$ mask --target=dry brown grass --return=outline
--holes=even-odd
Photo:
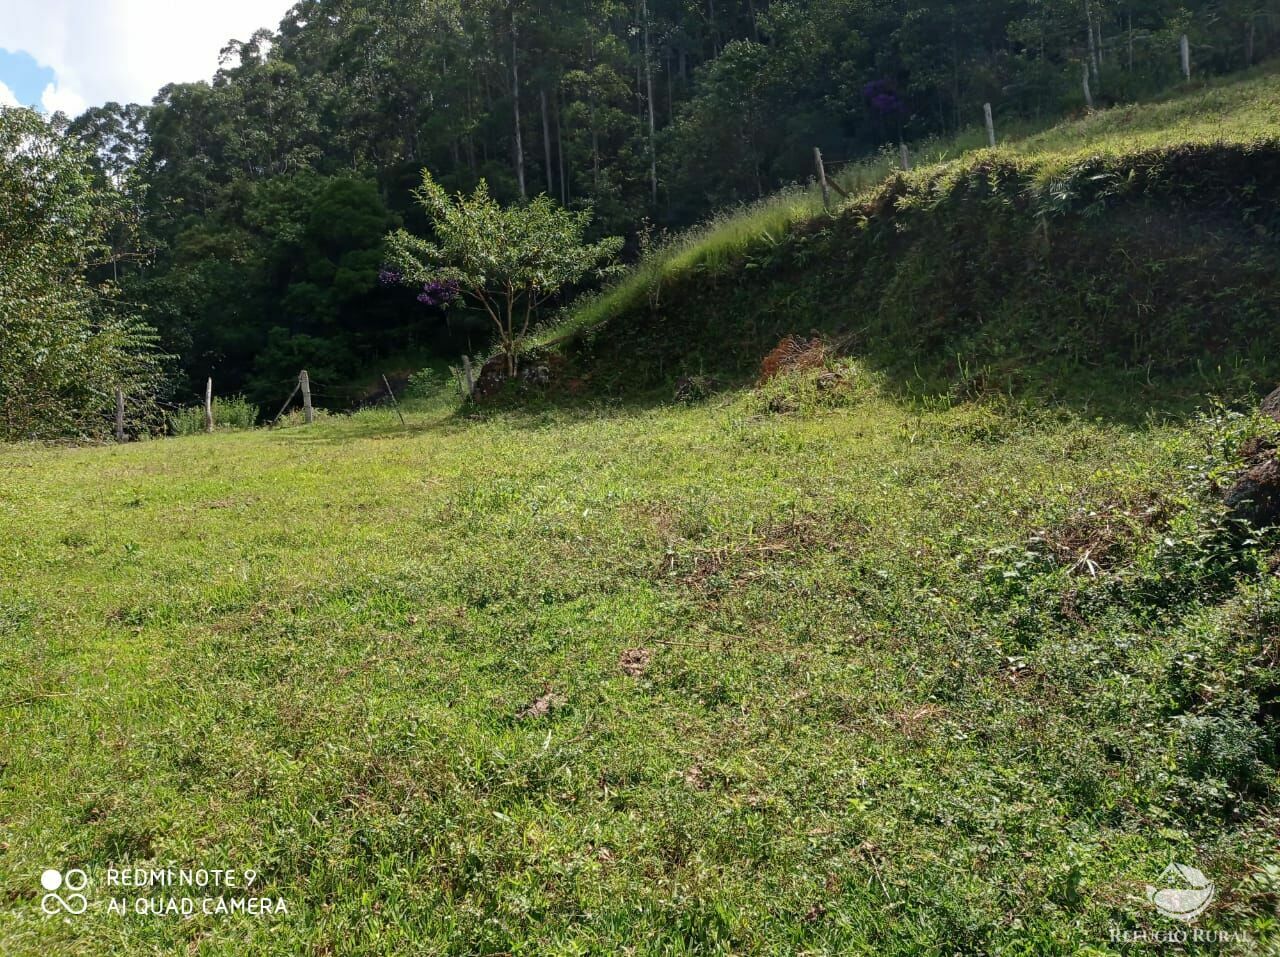
[[[794,336],[787,336],[762,360],[759,382],[764,383],[785,372],[810,370],[820,368],[825,364],[828,357],[827,348],[820,338],[805,339]]]

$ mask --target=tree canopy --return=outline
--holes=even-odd
[[[115,409],[117,388],[136,403],[149,404],[158,383],[159,361],[152,348],[154,337],[117,298],[115,285],[89,278],[112,259],[111,231],[129,216],[120,196],[96,185],[90,158],[59,130],[31,110],[0,108],[0,313],[0,440],[100,435],[109,427],[108,411]]]
[[[624,244],[621,236],[586,244],[584,236],[591,222],[591,211],[567,211],[544,194],[526,204],[504,208],[492,198],[483,179],[471,195],[451,198],[427,170],[415,195],[429,215],[436,242],[427,241],[401,230],[390,236],[391,257],[411,283],[423,285],[422,297],[427,301],[450,298],[454,290],[473,299],[494,324],[496,336],[507,361],[508,374],[515,375],[518,346],[528,332],[533,315],[542,304],[618,253]]]

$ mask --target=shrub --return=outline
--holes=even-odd
[[[422,399],[430,398],[435,395],[444,383],[442,376],[436,370],[429,368],[424,368],[410,375],[407,381],[406,394],[407,398]]]
[[[246,430],[254,428],[258,421],[259,411],[257,407],[241,396],[226,398],[215,398],[213,404],[215,429],[226,431]],[[189,435],[205,432],[205,418],[203,406],[189,406],[169,415],[170,431],[175,435]]]

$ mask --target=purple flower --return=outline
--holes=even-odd
[[[899,112],[903,106],[902,100],[897,94],[891,81],[884,79],[878,79],[865,85],[862,91],[871,109],[883,116]]]
[[[384,286],[391,286],[400,284],[403,279],[403,275],[398,271],[389,267],[383,267],[378,274],[379,282]]]
[[[443,307],[449,305],[459,295],[459,285],[457,281],[451,280],[444,282],[435,281],[425,284],[417,297],[418,302],[431,307]]]

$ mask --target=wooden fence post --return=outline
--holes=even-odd
[[[910,171],[912,167],[910,153],[908,146],[904,143],[900,145],[900,153],[901,167],[903,171]]]
[[[1187,81],[1191,79],[1191,64],[1189,40],[1187,35],[1183,34],[1180,39],[1181,66],[1184,77]]]
[[[828,181],[826,176],[824,163],[820,148],[815,147],[814,152],[815,164],[817,176],[820,184],[823,198],[824,208],[830,210],[830,193]]]
[[[1095,106],[1090,84],[1090,71],[1088,63],[1083,66],[1083,91],[1087,108],[1090,112],[1094,111]]]
[[[473,398],[475,385],[471,360],[467,355],[462,356],[466,393],[468,399]]]
[[[995,148],[996,144],[996,137],[993,119],[992,105],[989,102],[984,104],[984,115],[988,137],[989,144],[991,148]]]
[[[306,370],[301,370],[299,378],[299,383],[303,398],[305,423],[309,425],[313,423],[314,417],[311,392],[310,387],[309,376]]]
[[[385,374],[383,374],[382,379],[399,417],[402,427],[406,425],[405,420],[394,392]]]
[[[211,377],[207,380],[205,396],[205,422],[206,432],[213,433],[215,425],[214,420],[212,400],[213,382]]]
[[[118,386],[115,391],[116,397],[116,406],[115,433],[117,442],[124,442],[125,436],[124,428],[125,418],[125,401],[124,392],[122,388]]]

